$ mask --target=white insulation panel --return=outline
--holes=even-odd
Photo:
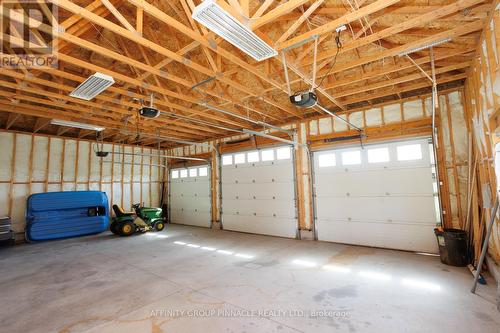
[[[56,138],[39,135],[29,135],[16,133],[0,132],[0,145],[3,149],[0,159],[1,166],[0,171],[0,216],[10,215],[13,222],[14,232],[23,233],[25,225],[25,212],[27,199],[29,195],[37,193],[61,191],[79,191],[94,190],[106,192],[110,203],[123,204],[125,209],[129,209],[132,204],[142,199],[145,204],[153,206],[160,206],[161,190],[162,186],[160,177],[163,173],[159,167],[149,165],[151,161],[159,161],[157,157],[145,157],[143,162],[148,165],[140,165],[141,159],[137,157],[133,172],[137,181],[132,184],[130,183],[132,167],[120,164],[123,159],[122,155],[109,156],[101,160],[94,154],[95,142]],[[112,145],[106,143],[103,150],[112,151]],[[156,150],[144,149],[145,153],[159,154]],[[116,145],[114,151],[119,152],[123,147]],[[127,172],[128,176],[122,181],[122,174]],[[120,163],[112,164],[113,159]],[[130,146],[125,150],[132,151]],[[133,189],[133,199],[130,193]]]

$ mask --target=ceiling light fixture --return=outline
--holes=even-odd
[[[70,93],[70,96],[88,101],[94,98],[105,90],[109,87],[115,83],[113,77],[97,72],[88,78]]]
[[[277,55],[277,51],[270,46],[259,37],[251,30],[227,12],[213,0],[205,0],[195,8],[192,14],[192,18],[244,52],[256,60],[261,61],[273,57]]]
[[[63,126],[77,128],[81,129],[92,130],[100,132],[105,130],[105,127],[98,126],[89,124],[76,122],[70,121],[59,120],[53,119],[50,123],[53,125]]]

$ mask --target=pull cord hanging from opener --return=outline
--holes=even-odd
[[[326,77],[328,77],[336,64],[337,58],[343,46],[341,41],[340,38],[340,32],[343,31],[339,29],[338,28],[337,33],[335,36],[335,41],[337,49],[337,50],[332,62],[328,71],[322,78],[320,82],[314,89],[320,88],[322,85]]]

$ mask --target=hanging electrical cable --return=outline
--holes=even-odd
[[[314,89],[320,88],[322,85],[325,79],[325,78],[329,76],[336,63],[338,56],[342,48],[342,43],[340,39],[340,31],[342,31],[338,29],[335,38],[335,42],[337,49],[336,53],[330,66],[330,67],[327,72],[322,78],[320,82]]]
[[[337,50],[331,65],[328,71],[322,78],[318,85],[315,84],[316,78],[316,59],[318,43],[317,37],[314,38],[314,55],[312,75],[311,86],[310,90],[304,91],[300,91],[293,94],[289,96],[290,102],[298,107],[304,108],[308,108],[313,107],[317,104],[318,100],[317,94],[315,92],[316,89],[320,88],[324,81],[326,77],[330,74],[336,63],[337,59],[339,53],[342,48],[342,43],[340,37],[341,32],[347,29],[344,24],[336,29],[336,34],[334,38]],[[288,70],[285,63],[285,71]]]
[[[346,123],[351,128],[356,130],[359,134],[355,136],[355,138],[359,138],[361,147],[363,148],[363,139],[365,136],[363,129],[355,125],[348,120],[341,117],[319,103],[315,90],[321,87],[326,77],[329,76],[335,65],[339,54],[343,46],[340,37],[341,32],[347,29],[347,28],[344,24],[336,29],[336,33],[334,39],[337,49],[336,53],[326,74],[322,78],[318,85],[315,84],[316,74],[317,47],[318,42],[317,37],[313,38],[315,43],[314,48],[313,73],[312,74],[311,86],[310,90],[297,92],[289,96],[291,104],[301,108],[309,108],[316,107],[320,110]],[[287,81],[288,89],[290,92],[288,77],[286,59],[284,51],[282,55],[285,74]],[[297,46],[291,46],[292,48]],[[350,137],[351,140],[354,137]]]

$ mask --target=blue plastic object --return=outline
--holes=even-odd
[[[109,221],[109,207],[107,195],[103,192],[95,191],[69,191],[67,192],[54,192],[34,194],[28,198],[26,217],[26,236],[29,241],[36,241],[56,239],[80,236],[100,233],[108,229]]]

